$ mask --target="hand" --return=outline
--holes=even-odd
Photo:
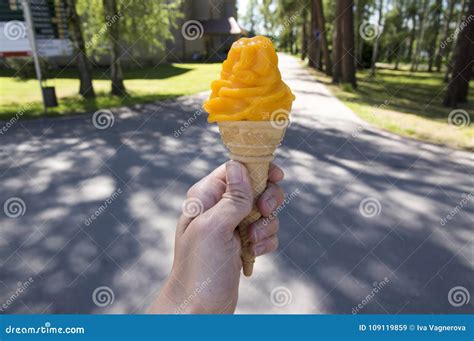
[[[253,202],[253,196],[247,169],[240,162],[229,161],[212,172],[189,189],[178,224],[176,233],[174,262],[171,273],[150,311],[152,313],[234,313],[237,302],[241,265],[241,243],[237,226],[250,213]],[[274,251],[278,244],[277,233],[279,225],[278,218],[266,219],[283,201],[285,192],[275,183],[283,179],[284,173],[276,165],[270,165],[267,188],[257,201],[257,206],[263,217],[248,227],[251,244],[251,250],[258,256]]]

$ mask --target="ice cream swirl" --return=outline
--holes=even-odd
[[[288,115],[295,97],[287,85],[282,81],[280,72],[278,68],[278,58],[270,39],[262,36],[258,36],[251,38],[241,38],[233,44],[227,58],[222,65],[221,78],[212,82],[210,98],[204,103],[203,107],[209,113],[208,122],[227,121],[239,121],[243,120],[256,121],[273,120],[272,113],[278,112],[278,120],[282,120],[282,115]]]

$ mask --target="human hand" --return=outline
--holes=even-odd
[[[240,162],[229,161],[212,172],[189,189],[176,232],[174,261],[171,273],[150,311],[152,313],[234,313],[237,302],[241,265],[241,243],[237,226],[251,211],[253,203],[253,196],[247,169]],[[278,244],[277,232],[279,225],[278,218],[266,219],[283,201],[285,192],[275,183],[283,179],[284,174],[281,169],[272,164],[270,167],[267,188],[257,200],[257,206],[263,217],[249,226],[249,237],[253,253],[258,256],[274,251]]]

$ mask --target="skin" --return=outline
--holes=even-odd
[[[189,217],[182,213],[176,229],[174,261],[171,272],[149,312],[161,314],[180,313],[228,314],[234,312],[237,304],[239,282],[242,265],[241,258],[241,243],[237,228],[238,224],[252,210],[253,196],[247,170],[241,163],[229,161],[212,172],[190,188],[187,194],[187,201],[200,202],[202,209],[196,217]],[[270,167],[267,188],[257,201],[257,206],[263,217],[249,226],[249,236],[254,254],[260,256],[274,251],[278,245],[277,233],[279,226],[278,218],[266,219],[284,201],[284,192],[276,183],[284,178],[283,170],[272,164]]]

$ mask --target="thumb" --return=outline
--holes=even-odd
[[[247,168],[241,163],[234,161],[230,161],[226,163],[226,190],[222,197],[212,208],[205,212],[210,222],[212,222],[216,229],[228,229],[232,232],[237,226],[251,211],[253,204],[253,194]]]

